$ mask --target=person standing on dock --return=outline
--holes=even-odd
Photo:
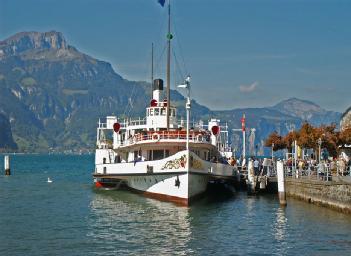
[[[257,158],[255,158],[254,163],[254,170],[255,176],[258,176],[259,174],[259,162]]]
[[[267,175],[268,170],[269,162],[267,158],[264,158],[262,166],[261,176]]]
[[[230,157],[230,158],[228,162],[231,166],[235,166],[236,165],[236,161],[234,157]]]
[[[246,160],[243,156],[241,164],[242,168],[242,169],[246,169]]]

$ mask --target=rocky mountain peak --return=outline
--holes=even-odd
[[[275,109],[285,114],[292,115],[290,116],[298,117],[304,120],[309,120],[311,119],[313,115],[318,114],[325,112],[325,110],[323,109],[318,105],[310,101],[298,99],[296,98],[291,98],[286,100],[282,101],[274,106],[272,107]]]
[[[33,32],[21,32],[14,35],[0,42],[0,59],[8,56],[19,55],[27,51],[32,50],[51,50],[49,49],[58,50],[65,50],[69,48],[64,37],[62,33],[54,31],[46,32],[37,32],[31,31]]]
[[[275,105],[274,107],[282,107],[282,106],[286,107],[301,108],[306,107],[310,109],[317,110],[322,110],[322,108],[320,106],[313,102],[296,98],[291,98],[284,100]]]

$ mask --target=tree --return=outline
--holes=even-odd
[[[305,122],[300,129],[298,133],[299,133],[298,140],[298,145],[299,145],[304,148],[311,148],[315,149],[317,146],[317,142],[319,134],[319,131],[311,125],[309,123]]]
[[[292,151],[294,141],[299,139],[299,135],[297,131],[292,131],[288,133],[283,139],[284,142],[288,151]]]
[[[278,150],[286,148],[291,151],[293,146],[293,142],[297,140],[298,145],[304,148],[314,149],[317,153],[319,146],[318,141],[320,137],[322,143],[321,146],[322,148],[326,148],[331,156],[335,157],[338,155],[339,147],[340,145],[351,144],[351,128],[348,128],[337,133],[335,124],[327,125],[323,125],[319,127],[314,127],[308,123],[306,121],[298,131],[290,131],[287,135],[283,137],[279,135],[276,131],[269,135],[265,142],[265,146],[270,146],[274,143],[274,150]]]
[[[338,145],[340,145],[351,144],[351,128],[349,128],[342,130],[338,135]]]
[[[286,147],[286,145],[282,137],[275,131],[274,132],[269,135],[269,136],[265,141],[265,146],[267,147],[271,147],[273,143],[274,145],[273,150],[275,151],[283,149],[287,148]]]
[[[325,126],[321,126],[317,128],[315,128],[316,130],[316,135],[318,135],[322,140],[322,147],[327,149],[327,150],[331,156],[336,157],[337,157],[338,153],[339,138],[338,134],[339,133],[335,131],[337,125],[333,124],[331,125]]]

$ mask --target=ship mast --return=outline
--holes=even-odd
[[[166,112],[167,118],[167,130],[169,130],[170,120],[170,102],[171,104],[170,97],[170,67],[171,49],[171,40],[173,37],[171,33],[171,17],[170,0],[168,2],[168,24],[167,43],[167,68],[166,66],[167,72],[167,108]]]
[[[153,99],[153,91],[154,75],[154,45],[152,42],[151,57],[151,99]]]

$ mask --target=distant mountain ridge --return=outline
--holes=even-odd
[[[69,45],[60,32],[51,31],[43,33],[37,32],[22,32],[0,42],[0,112],[10,121],[14,140],[21,151],[77,150],[81,149],[92,150],[95,146],[96,123],[98,118],[113,114],[123,117],[130,116],[144,116],[146,107],[150,100],[150,85],[145,82],[135,82],[124,79],[114,71],[110,63],[98,60],[78,51],[75,47]],[[284,133],[291,129],[299,127],[305,119],[316,124],[327,122],[337,122],[341,114],[324,110],[312,102],[303,101],[296,99],[289,99],[271,107],[238,109],[222,111],[213,111],[193,101],[192,106],[192,119],[196,120],[201,119],[206,120],[213,117],[228,121],[230,129],[240,127],[240,118],[244,112],[247,117],[248,127],[256,127],[256,137],[253,142],[261,147],[263,138],[272,131],[276,130]],[[177,106],[179,116],[185,117],[184,96],[172,89],[171,94],[172,103]],[[302,103],[309,112],[298,108]]]
[[[340,119],[340,113],[332,111],[328,111],[322,108],[318,105],[310,101],[293,98],[289,98],[291,99],[284,100],[272,107],[272,108],[281,112],[282,113],[296,117],[309,122],[313,124],[318,125],[322,123],[331,123],[335,122],[338,124],[337,120]]]

